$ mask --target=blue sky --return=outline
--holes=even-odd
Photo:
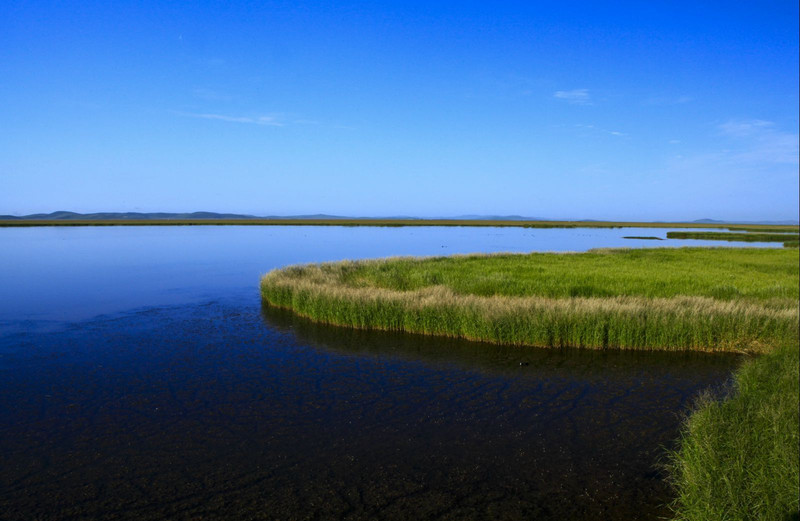
[[[0,212],[17,214],[64,209],[79,211],[218,211],[276,215],[323,213],[358,216],[512,214],[547,218],[653,220],[712,218],[746,220],[798,219],[798,2],[634,2],[601,6],[594,2],[319,3],[297,2],[8,2],[0,8]]]

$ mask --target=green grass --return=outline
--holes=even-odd
[[[639,349],[688,349],[762,353],[798,334],[798,251],[779,249],[677,248],[673,249],[602,250],[578,254],[539,253],[391,259],[296,266],[270,272],[261,281],[262,298],[267,303],[292,310],[313,320],[343,326],[403,331],[519,345]]]
[[[728,521],[763,520],[786,521],[798,518],[798,490],[800,486],[798,404],[800,400],[799,374],[800,354],[795,340],[794,345],[786,345],[771,353],[745,364],[735,375],[735,391],[727,400],[716,400],[706,395],[685,425],[679,450],[672,454],[672,476],[679,495],[675,503],[677,519],[685,521]]]
[[[738,233],[716,232],[693,232],[671,231],[667,233],[667,239],[695,239],[710,240],[733,241],[756,242],[781,242],[785,244],[787,242],[797,242],[797,236],[793,237],[789,236],[785,233]]]
[[[781,233],[800,233],[800,227],[793,225],[757,225],[753,226],[742,225],[738,225],[727,229],[752,232],[765,232],[765,231]]]
[[[625,228],[629,227],[648,228],[707,228],[769,232],[790,232],[797,233],[800,227],[792,225],[736,225],[717,223],[678,223],[591,221],[546,221],[512,220],[408,219],[343,218],[311,219],[299,219],[295,218],[277,219],[244,218],[230,219],[218,219],[34,219],[10,219],[0,220],[0,227],[82,226],[215,226],[226,225],[249,226],[363,226],[397,227],[414,226],[449,226],[494,227],[555,228]]]

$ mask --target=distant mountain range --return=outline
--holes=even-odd
[[[692,221],[690,222],[700,224],[704,223],[713,224],[748,224],[771,225],[797,225],[800,221],[796,220],[759,221],[732,221],[718,220],[705,218]]]
[[[9,215],[0,215],[0,220],[151,220],[174,220],[255,219],[314,219],[318,220],[353,219],[394,219],[413,220],[426,218],[407,216],[375,217],[354,217],[320,214],[285,216],[258,216],[246,214],[242,214],[207,212],[175,213],[163,212],[110,212],[88,213],[84,214],[70,211],[58,211],[50,213],[40,213],[21,216]],[[540,217],[528,217],[517,215],[477,215],[473,214],[450,217],[436,217],[436,219],[518,221],[543,221],[554,220]],[[690,222],[696,224],[752,224],[775,225],[797,225],[798,221],[787,220],[771,221],[728,221],[705,218],[692,221],[674,221],[678,222]],[[580,219],[581,222],[597,222],[593,219]]]
[[[492,220],[513,221],[517,220],[524,221],[541,221],[552,220],[539,217],[528,217],[517,215],[459,215],[461,216],[449,217],[438,217],[444,219],[471,220]]]
[[[152,220],[163,220],[174,219],[178,220],[201,219],[278,219],[282,218],[293,219],[345,219],[345,217],[321,214],[285,217],[273,216],[263,217],[245,214],[220,213],[212,212],[173,213],[163,212],[149,212],[145,213],[135,212],[109,212],[89,213],[85,214],[67,211],[58,211],[47,214],[42,213],[21,216],[5,215],[0,215],[0,220]]]

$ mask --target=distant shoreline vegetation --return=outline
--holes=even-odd
[[[704,232],[693,232],[673,231],[667,232],[667,239],[684,239],[713,240],[737,242],[779,242],[783,243],[784,247],[797,247],[800,241],[800,237],[795,230],[781,231],[779,233],[760,233],[756,232],[746,233]],[[773,232],[777,232],[779,230],[769,230]]]
[[[106,218],[100,213],[98,217],[86,218],[77,213],[60,218],[49,218],[45,216],[34,218],[22,218],[11,216],[0,216],[0,227],[98,226],[302,226],[347,226],[400,227],[423,226],[478,227],[566,228],[697,228],[761,232],[800,233],[800,226],[780,224],[742,224],[698,222],[636,222],[614,221],[559,221],[512,219],[446,219],[370,218],[305,217],[297,218],[257,218],[245,216],[226,217],[225,214],[210,214],[200,217],[195,214],[153,214],[143,219],[140,214],[128,214],[123,218]],[[168,219],[162,215],[171,215]]]

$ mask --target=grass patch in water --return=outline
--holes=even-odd
[[[517,345],[601,348],[686,350],[691,349],[761,353],[798,336],[798,254],[795,250],[704,248],[598,250],[585,253],[541,253],[381,259],[295,266],[269,272],[261,281],[261,296],[266,303],[285,308],[317,321],[342,326],[403,331]]]
[[[661,238],[653,236],[624,236],[623,239],[630,239],[649,240],[665,240]]]
[[[797,242],[797,236],[793,237],[784,233],[757,233],[753,232],[743,233],[715,232],[695,232],[671,231],[667,233],[667,239],[690,239],[713,240],[729,241],[750,242],[781,242],[785,244],[788,242]]]

